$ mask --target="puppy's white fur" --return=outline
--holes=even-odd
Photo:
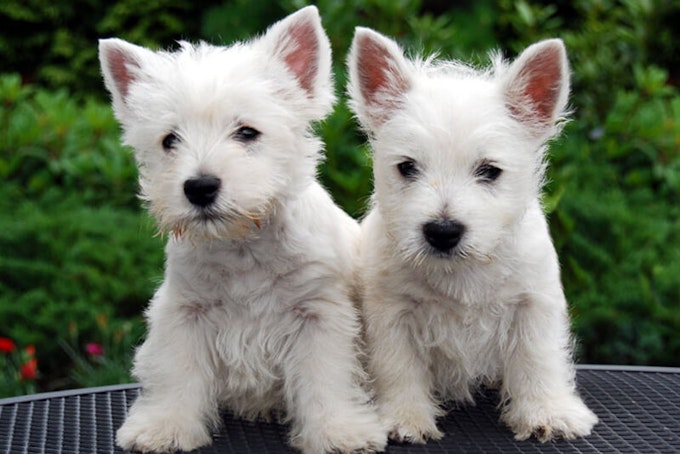
[[[472,401],[472,389],[482,383],[499,385],[502,397],[502,418],[520,440],[535,435],[543,441],[560,436],[569,438],[589,434],[597,419],[576,394],[567,308],[559,276],[559,266],[539,200],[543,177],[546,142],[559,132],[565,112],[569,88],[568,62],[562,41],[554,39],[534,44],[509,65],[496,55],[490,70],[477,70],[457,62],[406,59],[397,43],[369,29],[357,28],[349,57],[351,104],[373,147],[375,189],[372,208],[362,224],[360,273],[364,281],[364,313],[370,372],[375,380],[378,411],[387,422],[393,439],[419,442],[442,436],[435,423],[443,400]],[[447,251],[428,243],[423,226],[431,222],[455,223],[462,232],[456,246]]]
[[[147,311],[148,336],[136,353],[133,372],[144,388],[117,434],[117,443],[124,449],[143,451],[191,450],[210,443],[212,430],[218,426],[222,406],[247,419],[284,413],[292,425],[291,444],[308,453],[381,449],[387,441],[386,433],[360,384],[364,378],[358,359],[359,314],[352,302],[352,270],[357,254],[358,224],[336,206],[314,178],[322,143],[310,133],[310,122],[322,119],[331,109],[334,101],[329,44],[315,7],[307,7],[273,25],[261,38],[227,47],[182,43],[178,52],[155,52],[114,38],[100,41],[100,58],[106,85],[112,95],[114,111],[123,128],[125,143],[133,147],[140,172],[141,194],[162,231],[169,233],[165,276]],[[185,184],[207,176],[218,183],[215,191],[198,189],[198,203],[192,202]]]

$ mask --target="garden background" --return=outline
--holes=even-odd
[[[225,43],[249,37],[306,3],[302,0],[201,0],[98,1],[4,0],[0,4],[0,396],[127,382],[132,351],[145,335],[141,313],[163,274],[163,242],[136,197],[136,172],[131,152],[119,144],[119,134],[98,69],[97,38],[117,36],[142,45],[169,48],[180,38]],[[496,1],[392,0],[321,0],[317,3],[332,43],[338,95],[344,100],[345,60],[355,25],[369,26],[395,38],[411,52],[432,52],[485,65],[488,49],[500,48],[511,58],[528,45],[542,38],[561,37],[567,46],[573,72],[573,119],[551,149],[549,180],[544,201],[563,268],[563,280],[573,319],[579,362],[680,366],[680,32],[680,2],[659,0]],[[343,101],[317,130],[327,144],[327,158],[319,172],[337,201],[352,215],[361,217],[371,188],[370,161],[364,141]]]

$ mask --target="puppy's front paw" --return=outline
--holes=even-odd
[[[327,433],[327,441],[331,448],[328,452],[355,453],[372,453],[384,451],[387,441],[386,429],[378,422],[377,415],[374,420],[362,422],[348,421],[337,425],[332,429],[332,433]]]
[[[443,437],[443,433],[438,430],[436,423],[436,414],[420,409],[413,408],[408,410],[400,411],[386,418],[389,429],[389,438],[394,441],[401,443],[416,443],[421,444],[426,443],[429,439],[434,440],[438,440]]]
[[[326,419],[322,424],[309,427],[293,436],[292,444],[306,454],[331,453],[372,453],[384,451],[387,441],[387,432],[375,413],[368,411],[353,415],[348,414]]]
[[[544,442],[561,437],[568,439],[589,435],[593,426],[598,422],[598,418],[583,402],[577,395],[570,395],[559,399],[553,399],[542,401],[521,401],[510,403],[505,410],[502,418],[515,434],[515,440],[525,440],[534,435],[539,441]]]
[[[151,452],[161,452],[190,451],[202,446],[210,444],[212,439],[206,427],[194,420],[190,420],[186,418],[174,419],[167,416],[159,417],[146,416],[137,412],[130,416],[116,433],[116,443],[126,451]]]

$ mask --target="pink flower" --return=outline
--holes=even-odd
[[[93,342],[89,342],[91,343],[86,344],[85,349],[88,355],[93,356],[103,356],[104,354],[104,349],[102,345],[98,343]]]
[[[22,380],[31,380],[37,378],[37,361],[35,358],[31,358],[25,363],[21,366],[20,373]]]

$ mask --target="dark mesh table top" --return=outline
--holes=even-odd
[[[583,398],[601,420],[590,437],[571,441],[560,441],[542,444],[535,440],[516,442],[508,429],[499,422],[498,395],[490,390],[476,396],[477,406],[452,407],[445,418],[440,419],[439,426],[446,434],[442,440],[422,445],[389,444],[387,453],[597,453],[680,453],[680,369],[580,366],[577,375],[578,387]],[[120,453],[114,442],[115,431],[122,424],[127,409],[140,392],[137,384],[34,395],[0,400],[0,454],[47,453]],[[213,445],[193,452],[200,453],[293,453],[286,443],[287,426],[261,422],[254,423],[237,420],[225,414],[223,429],[215,435]]]

